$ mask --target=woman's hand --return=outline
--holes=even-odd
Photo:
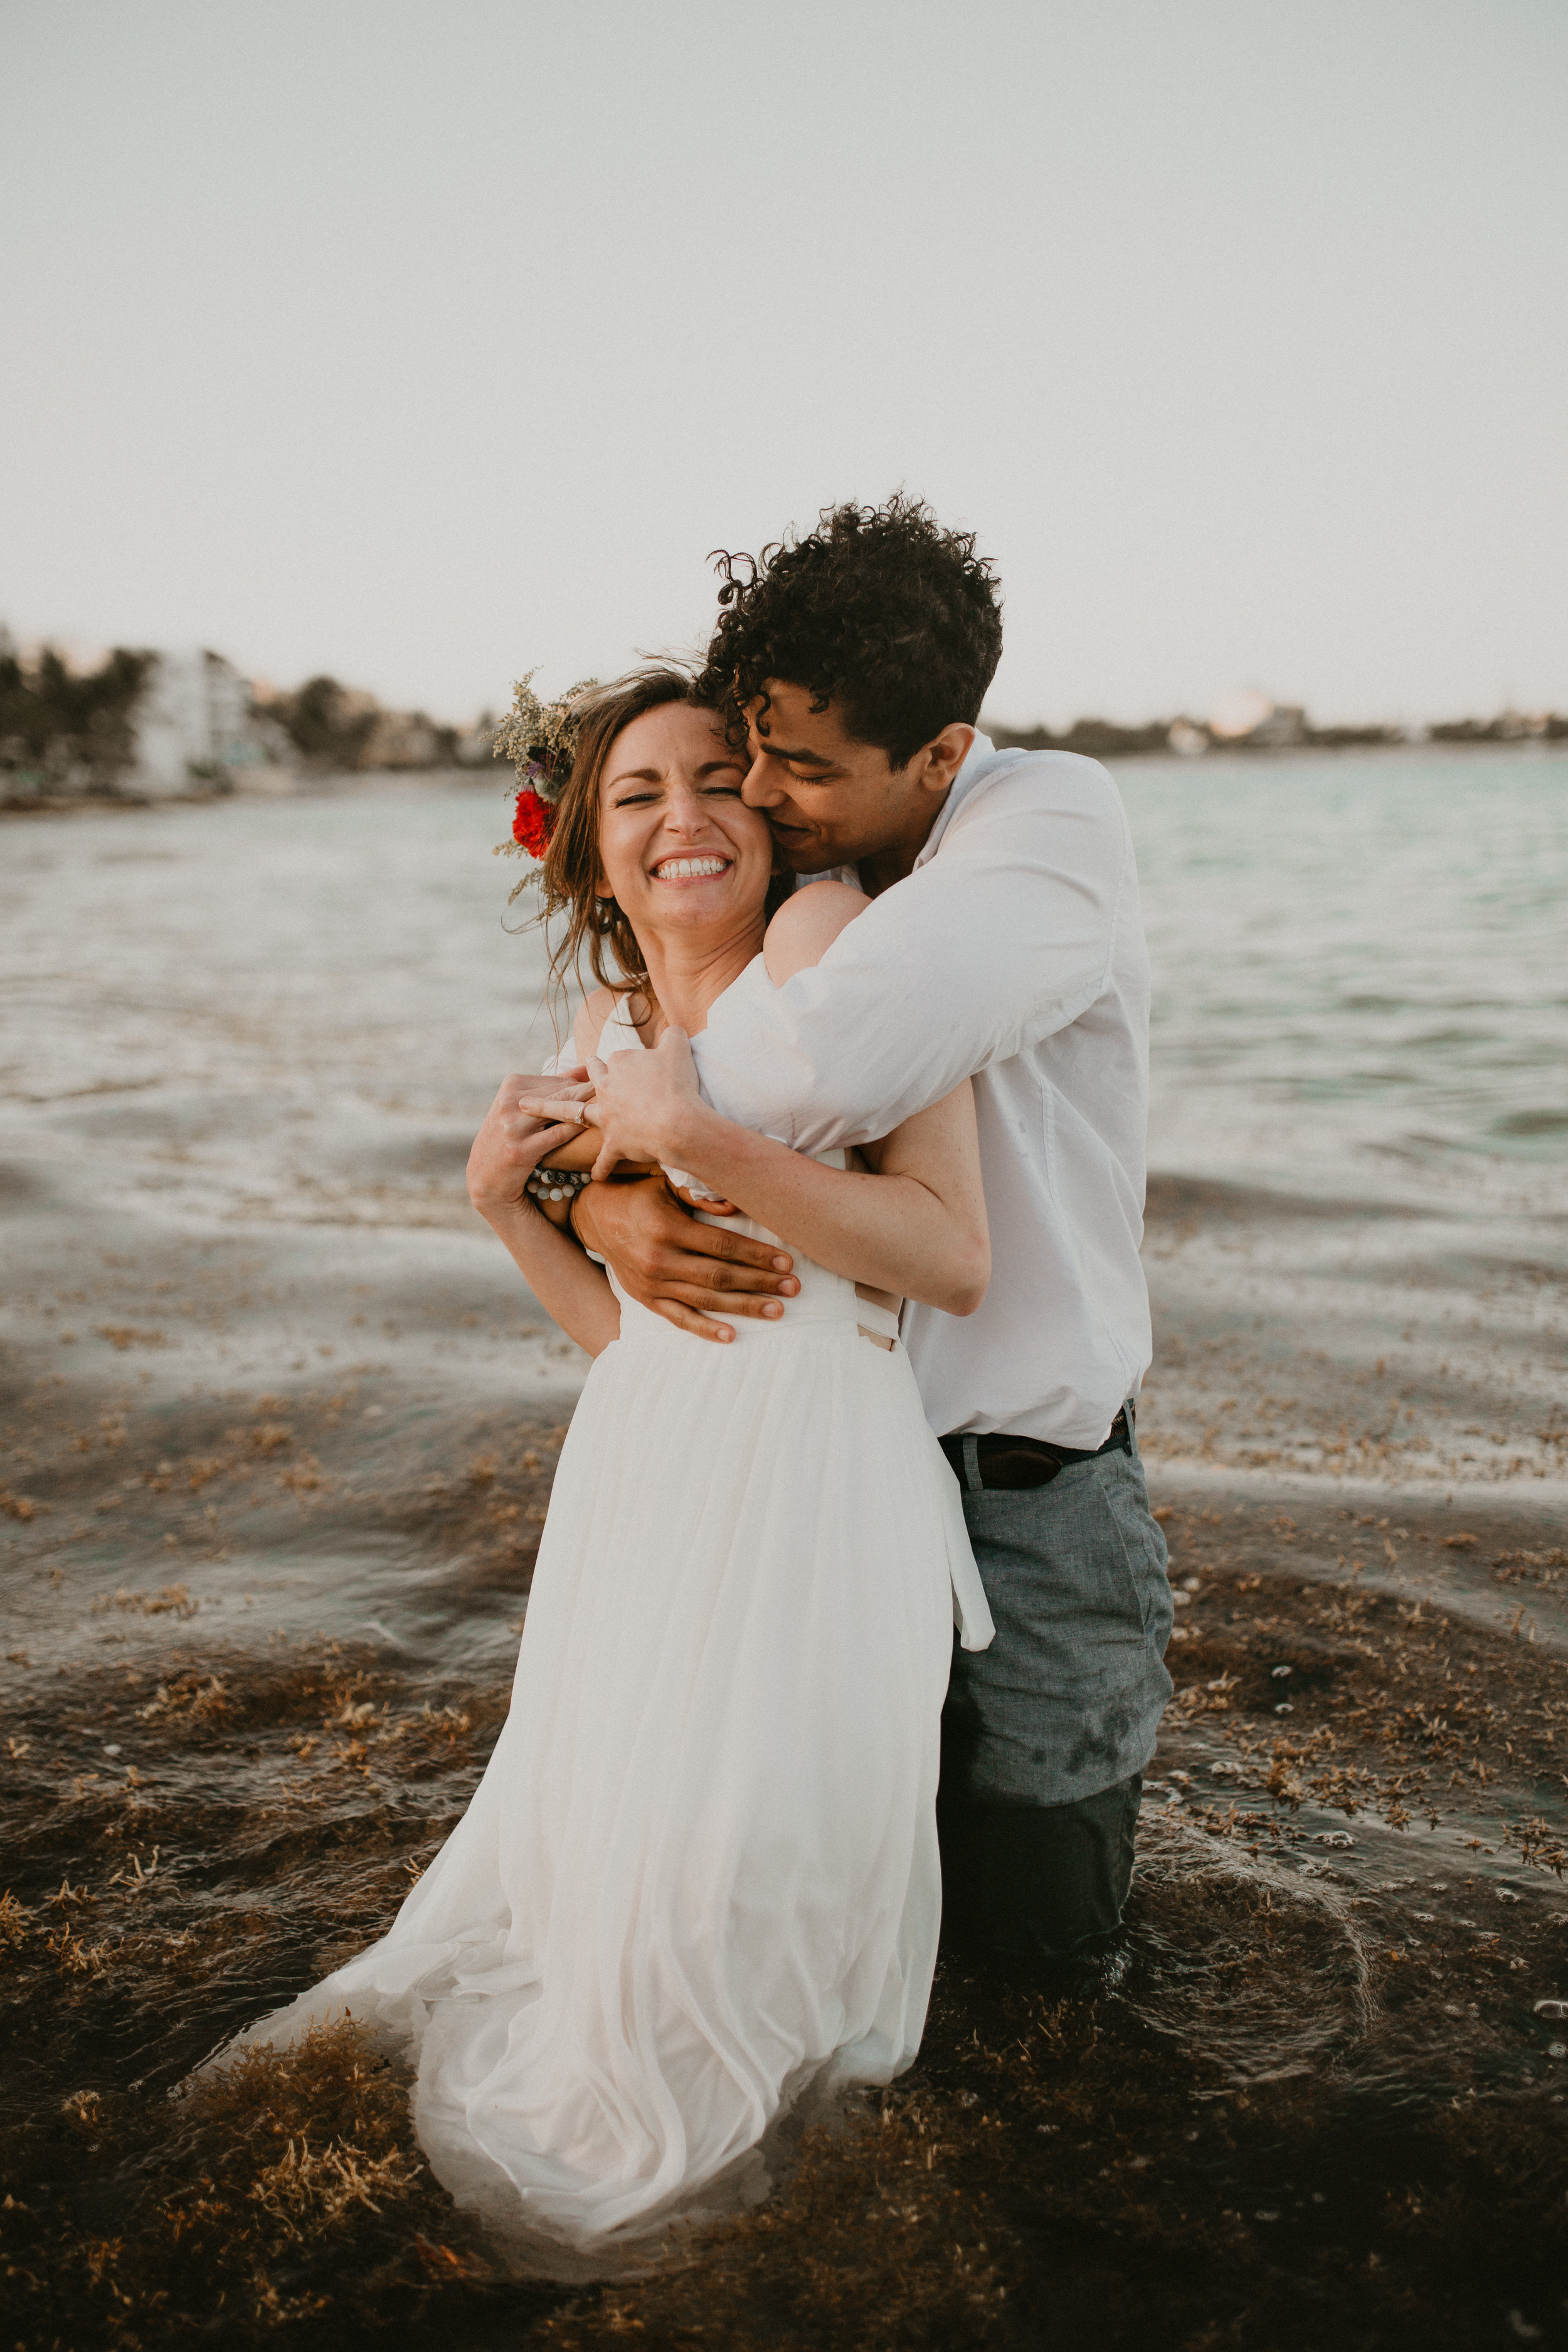
[[[504,1079],[472,1146],[468,1165],[468,1188],[472,1205],[491,1224],[531,1207],[526,1191],[527,1179],[542,1160],[579,1132],[578,1118],[562,1118],[559,1107],[580,1102],[592,1094],[585,1068],[579,1067],[555,1077],[512,1075]],[[555,1100],[555,1118],[538,1118],[521,1108],[525,1097],[542,1098],[547,1092]]]
[[[592,1172],[598,1181],[606,1179],[620,1161],[684,1166],[695,1133],[713,1116],[702,1100],[686,1032],[673,1027],[666,1029],[652,1050],[616,1052],[607,1062],[592,1058],[586,1066],[592,1086],[563,1087],[552,1081],[542,1081],[537,1091],[522,1090],[518,1107],[538,1118],[558,1119],[578,1100],[591,1100],[593,1121],[604,1138]]]

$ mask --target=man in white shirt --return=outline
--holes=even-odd
[[[967,1320],[910,1303],[901,1328],[929,1415],[964,1490],[965,1517],[998,1633],[986,1652],[956,1652],[944,1725],[941,1807],[946,1932],[959,1945],[1043,1958],[1093,1951],[1121,1923],[1143,1772],[1172,1685],[1162,1661],[1173,1618],[1163,1538],[1150,1513],[1133,1426],[1135,1400],[1152,1349],[1141,1261],[1150,983],[1131,836],[1115,785],[1099,763],[1061,753],[998,752],[974,726],[1002,646],[997,586],[969,537],[943,531],[921,505],[899,498],[879,511],[843,507],[742,576],[731,562],[702,686],[753,755],[744,798],[766,809],[784,863],[802,880],[847,868],[876,901],[811,969],[766,999],[720,1006],[693,1048],[705,1094],[723,1114],[809,1152],[877,1139],[973,1076],[994,1260],[988,1297]],[[645,1304],[711,1336],[714,1314],[758,1313],[795,1287],[774,1253],[693,1222],[653,1185],[589,1188],[573,1224]]]

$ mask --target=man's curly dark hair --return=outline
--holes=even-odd
[[[744,740],[746,706],[765,696],[767,679],[787,682],[809,690],[814,712],[837,700],[851,738],[882,748],[896,769],[953,721],[974,723],[1002,654],[1000,592],[988,560],[975,555],[975,534],[944,530],[923,502],[899,493],[877,509],[847,504],[823,509],[816,530],[764,547],[760,558],[717,551],[721,608],[696,694],[721,711],[733,741]]]

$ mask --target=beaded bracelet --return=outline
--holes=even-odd
[[[542,1169],[532,1172],[526,1181],[525,1190],[539,1202],[569,1200],[593,1181],[591,1171],[560,1171]]]

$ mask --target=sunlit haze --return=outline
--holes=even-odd
[[[205,644],[279,684],[321,670],[454,721],[501,704],[524,667],[551,688],[705,636],[714,608],[709,550],[754,547],[833,500],[916,489],[994,554],[1006,593],[1007,650],[989,707],[1012,723],[1205,710],[1247,687],[1306,705],[1323,721],[1568,706],[1568,473],[1562,404],[1568,374],[1568,13],[1554,0],[1026,0],[978,5],[524,5],[205,0],[13,0],[0,7],[5,430],[0,443],[0,614],[18,636],[76,646]]]

